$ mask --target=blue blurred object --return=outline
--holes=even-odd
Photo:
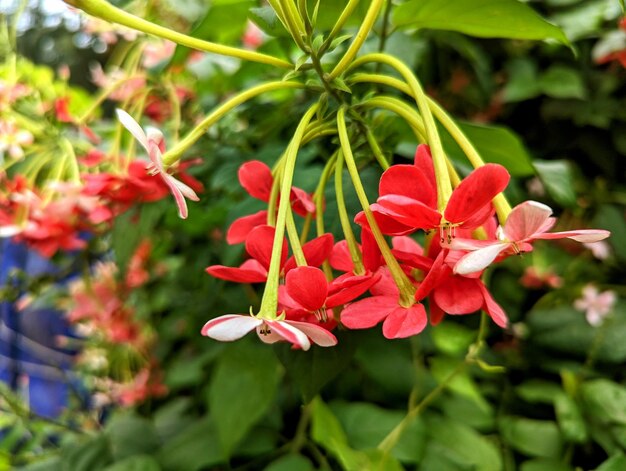
[[[72,390],[81,390],[71,371],[72,361],[78,351],[61,348],[57,344],[58,336],[75,337],[68,322],[62,312],[39,302],[34,303],[19,311],[13,301],[24,294],[24,282],[14,275],[19,269],[29,277],[44,275],[61,276],[57,267],[50,261],[21,243],[17,243],[9,239],[0,239],[0,287],[14,289],[18,295],[9,300],[1,300],[0,305],[0,381],[6,382],[14,390],[18,391],[28,401],[31,411],[37,415],[49,418],[56,418],[67,405]],[[66,278],[57,280],[61,284],[68,282]]]

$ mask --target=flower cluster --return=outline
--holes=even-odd
[[[276,311],[247,316],[228,315],[209,320],[202,329],[202,334],[221,341],[232,341],[255,329],[262,341],[270,343],[283,340],[305,350],[313,343],[323,346],[335,345],[336,339],[329,331],[339,324],[350,329],[370,328],[382,322],[383,335],[390,339],[407,337],[420,333],[429,322],[435,326],[446,315],[464,315],[484,310],[499,327],[507,327],[508,320],[505,312],[494,299],[481,278],[486,268],[511,256],[531,251],[536,240],[566,238],[585,243],[592,243],[608,237],[609,231],[587,229],[558,232],[547,232],[557,223],[549,207],[534,201],[526,201],[513,208],[499,226],[493,201],[508,185],[510,176],[504,167],[493,163],[480,166],[457,184],[443,208],[439,204],[437,181],[429,146],[419,145],[413,164],[392,165],[380,178],[378,199],[369,209],[357,215],[355,220],[361,227],[361,244],[349,237],[333,245],[331,234],[323,234],[299,246],[291,236],[293,256],[289,257],[288,241],[278,241],[281,259],[274,262],[273,251],[276,245],[276,228],[267,224],[274,219],[265,211],[236,220],[228,230],[228,243],[244,243],[249,258],[239,267],[209,266],[206,271],[212,276],[240,283],[267,283],[264,296],[277,296]],[[275,193],[271,170],[259,161],[245,163],[239,170],[239,181],[251,196],[267,202]],[[293,212],[305,217],[316,209],[309,195],[294,186],[289,197]],[[275,287],[268,276],[275,263],[282,282]],[[387,246],[384,235],[391,236],[391,247]]]
[[[167,391],[161,380],[161,373],[155,360],[150,357],[149,350],[154,338],[147,323],[138,319],[134,308],[129,301],[130,294],[149,280],[150,276],[147,265],[151,251],[151,243],[145,239],[137,248],[129,263],[124,277],[120,279],[117,266],[112,262],[102,262],[96,265],[92,274],[71,283],[69,288],[70,304],[67,317],[88,340],[79,360],[83,367],[98,375],[93,385],[102,394],[106,393],[109,399],[127,407],[151,397],[164,395]],[[132,364],[126,364],[125,359],[130,357],[137,358]]]

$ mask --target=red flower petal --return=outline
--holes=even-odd
[[[390,313],[383,323],[383,334],[387,339],[404,338],[418,334],[427,326],[427,316],[423,305],[418,303],[408,308],[404,308],[399,306]]]
[[[414,232],[414,228],[401,223],[390,217],[380,212],[376,208],[377,204],[373,204],[370,209],[379,228],[383,234],[392,235],[405,235]],[[363,227],[370,227],[364,212],[362,211],[356,215],[354,221]]]
[[[482,292],[484,299],[484,304],[483,308],[497,325],[503,328],[507,327],[508,321],[507,316],[503,309],[499,306],[483,283],[480,283],[480,288]]]
[[[256,283],[265,282],[267,279],[267,271],[257,260],[251,259],[244,262],[241,267],[230,267],[219,265],[208,266],[205,271],[210,275],[220,279],[241,283]]]
[[[431,184],[431,186],[436,192],[436,181],[433,162],[432,157],[429,146],[424,144],[420,144],[416,149],[416,153],[414,159],[414,165],[421,170],[428,179]]]
[[[240,166],[238,173],[239,181],[242,187],[253,197],[265,202],[268,202],[270,197],[273,180],[270,168],[264,163],[259,161],[254,160],[245,163]]]
[[[331,254],[329,258],[329,262],[332,268],[344,272],[349,273],[353,271],[354,267],[350,253],[348,247],[347,241],[343,240],[334,245]]]
[[[348,303],[364,293],[373,285],[378,282],[381,276],[380,274],[356,276],[349,274],[345,274],[335,279],[329,287],[329,293],[326,303],[326,307],[330,308]]]
[[[285,284],[288,295],[295,301],[308,311],[315,311],[323,307],[328,293],[328,284],[324,273],[318,268],[307,266],[295,268],[287,273]]]
[[[304,255],[308,265],[314,267],[320,266],[330,255],[333,249],[333,242],[334,242],[332,234],[323,234],[323,235],[311,240],[303,245],[302,248]],[[294,257],[290,257],[287,261],[284,266],[285,273],[296,267],[296,263]]]
[[[378,198],[377,203],[372,205],[372,210],[376,210],[394,219],[402,224],[409,226],[415,229],[421,229],[428,230],[439,226],[441,219],[441,214],[436,210],[419,201],[400,195],[387,195]]]
[[[245,245],[247,253],[257,260],[268,270],[270,265],[272,249],[275,232],[275,228],[271,226],[262,225],[257,227],[250,232]],[[284,265],[288,252],[287,242],[284,239],[283,244],[281,258],[281,267]]]
[[[422,202],[428,206],[434,207],[436,204],[436,191],[432,186],[429,179],[422,170],[413,165],[394,165],[389,168],[382,174],[379,185],[379,196],[394,195],[398,195]]]
[[[490,202],[494,197],[505,189],[510,179],[509,173],[503,166],[496,164],[487,164],[476,169],[465,178],[453,192],[445,210],[444,216],[447,221],[454,223],[460,223],[464,222]]]
[[[347,327],[351,329],[361,329],[373,327],[389,315],[395,309],[399,307],[398,301],[396,297],[379,296],[375,296],[352,303],[345,307],[341,315],[341,322]]]
[[[466,314],[474,312],[482,308],[484,299],[481,289],[482,284],[479,280],[457,276],[447,277],[445,282],[440,284],[434,291],[433,298],[439,307],[449,314]]]
[[[363,264],[366,269],[374,273],[382,264],[382,255],[371,230],[368,226],[362,227],[361,234],[362,250]]]
[[[266,209],[250,215],[241,217],[235,220],[230,226],[227,232],[226,239],[227,243],[231,245],[244,242],[252,229],[256,227],[267,223],[267,213]]]

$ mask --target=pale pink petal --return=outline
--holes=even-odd
[[[174,176],[170,176],[172,182],[179,190],[183,195],[185,197],[193,201],[199,201],[199,198],[193,189],[181,181],[177,180]]]
[[[466,275],[480,271],[484,269],[492,263],[502,251],[506,250],[512,244],[508,243],[492,243],[492,244],[469,253],[462,257],[456,264],[453,270],[455,274]]]
[[[544,229],[545,225],[550,219],[552,212],[551,208],[541,203],[534,201],[525,201],[512,209],[503,228],[506,238],[511,241],[521,241],[532,237],[539,232],[543,230],[548,230],[548,228]]]
[[[331,332],[317,325],[304,322],[294,321],[282,321],[298,329],[303,332],[316,344],[323,347],[333,346],[337,344],[337,339]]]
[[[281,336],[282,338],[305,351],[310,348],[310,342],[307,336],[300,330],[284,321],[274,321],[266,320],[265,322],[272,332],[274,332]]]
[[[148,144],[148,139],[146,134],[139,124],[126,112],[118,108],[116,111],[119,120],[122,124],[137,140],[145,149],[149,153]]]
[[[251,316],[243,315],[224,315],[208,321],[201,330],[202,335],[221,341],[233,341],[241,338],[258,326],[264,322],[262,320]]]
[[[569,238],[576,241],[586,243],[598,242],[610,236],[610,231],[604,230],[597,230],[589,229],[587,230],[579,230],[558,232],[538,234],[533,237],[536,239],[550,239]]]

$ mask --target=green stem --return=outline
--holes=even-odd
[[[327,162],[323,170],[321,175],[313,197],[316,207],[316,212],[315,216],[316,220],[316,232],[318,237],[323,235],[325,233],[324,216],[324,194],[327,183],[335,164],[338,152],[337,150],[330,158]],[[332,268],[326,259],[321,266],[327,279],[332,281],[333,277]]]
[[[352,229],[350,219],[345,204],[343,189],[343,168],[344,160],[342,152],[340,150],[337,155],[337,160],[335,164],[335,191],[337,202],[337,206],[341,225],[354,267],[354,275],[360,275],[365,274],[365,270],[362,261],[361,253],[359,247]]]
[[[369,145],[372,150],[377,161],[383,170],[387,170],[390,165],[382,151],[377,141],[375,136],[368,126],[366,129],[366,137]]]
[[[456,142],[463,151],[474,168],[484,165],[484,162],[474,147],[451,117],[432,99],[428,98],[430,110],[437,119],[451,135]],[[378,83],[390,86],[410,96],[414,96],[411,88],[404,82],[392,77],[378,74],[373,74],[359,73],[350,77],[349,83]],[[503,194],[499,194],[493,200],[500,222],[504,223],[512,208]]]
[[[372,0],[365,17],[357,33],[355,38],[340,61],[328,75],[330,81],[338,77],[349,68],[357,54],[373,27],[376,19],[384,3],[384,0]]]
[[[443,214],[452,191],[451,185],[447,169],[446,158],[438,132],[429,106],[428,99],[423,90],[421,85],[410,69],[402,62],[396,58],[387,54],[381,53],[371,53],[361,57],[350,64],[350,70],[368,62],[374,62],[386,64],[398,71],[412,91],[412,95],[415,99],[424,123],[429,146],[431,150],[437,185],[438,207],[439,211]]]
[[[392,253],[370,209],[370,205],[359,175],[358,170],[352,152],[347,130],[345,119],[345,107],[341,107],[337,114],[337,119],[338,131],[343,155],[358,198],[378,246],[390,272],[400,292],[400,304],[406,307],[414,304],[414,287],[399,265]]]
[[[389,453],[395,446],[410,423],[431,403],[442,393],[456,376],[464,371],[469,364],[465,361],[458,364],[456,368],[434,389],[421,400],[415,407],[411,408],[403,419],[380,443],[377,448],[385,453]]]
[[[107,21],[123,25],[142,32],[169,40],[190,48],[226,56],[235,57],[240,59],[290,69],[294,66],[288,62],[265,54],[223,45],[199,39],[165,28],[126,12],[112,5],[105,0],[64,0],[69,4],[78,8],[91,15]]]
[[[295,42],[302,51],[307,52],[308,48],[303,41],[303,37],[305,33],[304,23],[298,13],[295,6],[291,0],[279,0],[289,32]]]
[[[420,142],[426,142],[426,133],[423,122],[419,114],[409,105],[398,99],[386,96],[378,96],[365,101],[361,103],[362,106],[378,108],[384,108],[397,114],[407,122]]]
[[[318,52],[320,56],[324,54],[328,49],[332,43],[334,39],[341,31],[343,27],[357,6],[360,0],[349,0],[326,39],[324,41]]]
[[[295,223],[292,209],[290,204],[287,213],[286,226],[288,237],[293,253],[297,266],[307,266],[308,264],[305,257]]]
[[[297,154],[301,144],[306,128],[317,110],[318,104],[314,103],[309,109],[302,118],[286,151],[284,168],[282,178],[280,193],[280,199],[272,251],[270,266],[268,272],[267,282],[264,291],[259,313],[259,317],[271,319],[275,319],[278,303],[278,290],[281,265],[281,261],[283,241],[288,213],[290,210],[290,196]]]
[[[247,101],[263,93],[283,89],[296,89],[305,87],[301,84],[296,82],[275,81],[261,84],[251,88],[233,97],[221,105],[210,114],[171,149],[163,155],[163,162],[165,166],[171,165],[180,159],[181,155],[191,147],[198,139],[204,135],[209,128],[223,116],[234,108]]]

